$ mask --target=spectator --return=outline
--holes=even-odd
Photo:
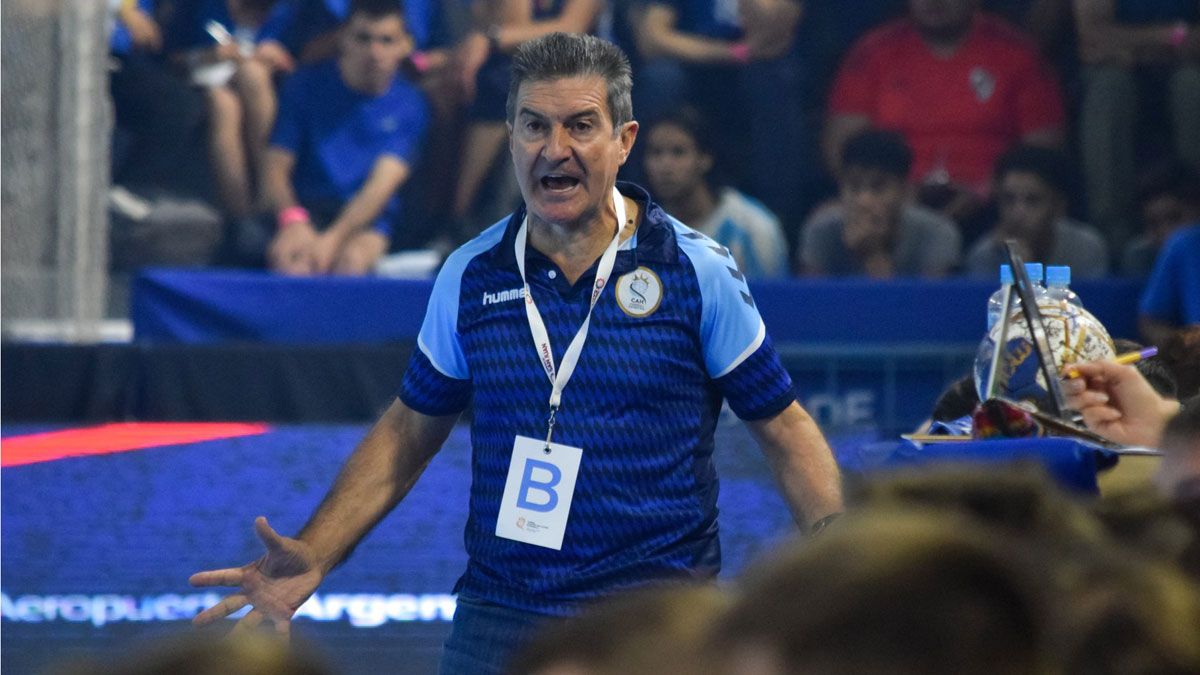
[[[1140,303],[1140,330],[1148,343],[1161,345],[1171,342],[1176,334],[1191,329],[1195,332],[1200,325],[1200,224],[1185,227],[1175,232],[1166,242],[1156,261]]]
[[[815,147],[815,124],[806,124],[804,93],[813,70],[798,49],[797,35],[805,3],[800,0],[638,0],[629,12],[641,65],[635,101],[644,123],[651,126],[683,101],[697,106],[720,133],[716,150],[738,185],[753,194],[790,224],[798,223],[804,213],[803,194],[808,183],[814,183],[820,159],[810,150]]]
[[[277,74],[290,72],[294,67],[293,57],[280,41],[291,19],[292,3],[273,0],[181,0],[176,7],[171,34],[172,50],[187,67],[192,82],[204,88],[209,104],[209,156],[220,202],[238,237],[248,237],[254,228],[250,221],[255,209],[255,181],[260,178],[267,144],[278,106],[273,79]]]
[[[838,178],[840,197],[838,205],[818,211],[804,226],[801,236],[800,266],[805,274],[838,276],[865,275],[877,278],[900,276],[943,277],[958,266],[961,254],[961,238],[953,222],[930,210],[912,203],[906,179],[912,163],[912,153],[898,133],[884,131],[863,131],[849,139],[843,147]]]
[[[1086,177],[1089,215],[1115,245],[1121,245],[1131,236],[1134,208],[1139,114],[1151,113],[1150,102],[1143,97],[1141,87],[1154,79],[1165,80],[1165,127],[1171,127],[1173,154],[1195,166],[1200,164],[1200,42],[1200,5],[1190,0],[1073,0],[1082,68],[1083,96],[1079,131],[1084,173]]]
[[[1148,277],[1164,241],[1177,229],[1188,224],[1200,222],[1200,175],[1194,167],[1178,160],[1171,160],[1157,166],[1145,175],[1139,185],[1137,200],[1141,217],[1143,233],[1126,246],[1122,258],[1121,272],[1127,276]]]
[[[555,0],[551,2],[532,0],[474,0],[471,7],[475,28],[454,48],[460,70],[459,77],[464,99],[468,105],[467,127],[460,157],[459,174],[451,208],[456,225],[468,217],[476,206],[477,197],[506,142],[505,107],[509,86],[510,56],[520,44],[533,38],[554,32],[586,33],[593,30],[604,6],[604,0]],[[454,234],[461,237],[474,236],[474,228]],[[499,208],[507,212],[511,206],[506,200]]]
[[[428,119],[423,97],[397,73],[401,62],[413,49],[400,6],[393,0],[356,0],[343,29],[341,52],[337,60],[307,67],[290,78],[283,92],[280,117],[273,134],[266,167],[266,191],[280,228],[269,248],[270,267],[288,274],[368,274],[388,247],[393,225],[401,207],[397,191],[410,177]]]
[[[989,190],[992,166],[1002,151],[1018,142],[1054,146],[1062,142],[1064,115],[1058,84],[1043,63],[1031,41],[1012,26],[978,9],[978,0],[910,0],[908,17],[886,24],[859,40],[842,64],[833,88],[822,144],[829,164],[836,172],[842,144],[856,132],[870,126],[899,131],[915,152],[910,180],[921,187],[920,200],[961,222],[977,215]]]
[[[751,278],[782,277],[788,273],[785,238],[778,218],[757,201],[730,187],[716,187],[713,181],[715,154],[710,144],[713,136],[708,133],[698,112],[690,108],[684,108],[661,120],[648,129],[645,168],[648,182],[665,210],[729,250],[742,273]]]
[[[1069,159],[1058,151],[1025,145],[1011,149],[1000,158],[996,165],[995,194],[999,219],[992,231],[975,244],[967,256],[966,271],[971,276],[994,279],[1000,266],[1007,261],[1003,244],[1007,240],[1017,240],[1019,253],[1026,260],[1071,267],[1073,279],[1097,278],[1108,274],[1108,246],[1096,229],[1067,217],[1073,172]]]

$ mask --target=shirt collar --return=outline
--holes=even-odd
[[[633,260],[641,262],[674,263],[678,262],[678,252],[674,229],[669,217],[661,207],[653,201],[647,190],[632,182],[618,181],[615,186],[624,195],[639,203],[641,210],[641,221],[634,238]],[[516,234],[526,214],[525,204],[521,204],[508,218],[503,239],[492,249],[491,256],[496,265],[516,269],[514,245]],[[618,260],[629,257],[629,251],[622,249],[618,254]]]

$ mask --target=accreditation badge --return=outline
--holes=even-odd
[[[501,503],[495,533],[500,537],[561,551],[583,449],[551,442],[547,453],[547,441],[517,435],[515,440],[509,470]]]

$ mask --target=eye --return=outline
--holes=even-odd
[[[541,122],[537,120],[531,119],[526,121],[524,127],[527,131],[532,132],[538,132],[542,130],[543,126]]]
[[[575,130],[579,132],[586,132],[590,131],[593,127],[591,121],[577,121],[574,125]]]

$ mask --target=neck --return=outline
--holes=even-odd
[[[393,78],[389,78],[385,81],[377,82],[365,77],[356,77],[348,68],[345,60],[338,60],[338,67],[341,78],[344,84],[352,91],[370,96],[379,96],[387,91]]]
[[[974,19],[964,27],[937,31],[920,31],[921,39],[935,55],[945,58],[952,56],[965,41],[971,30]]]
[[[674,199],[663,199],[663,205],[667,212],[690,226],[698,229],[716,208],[716,196],[705,184],[701,183],[689,193]]]
[[[573,285],[603,253],[612,240],[617,226],[615,212],[610,201],[606,201],[606,205],[596,216],[581,223],[559,224],[545,222],[533,215],[529,214],[528,241],[530,246],[550,258]],[[627,222],[621,237],[623,241],[631,237],[635,229],[632,225],[637,222],[638,206],[634,200],[623,197],[625,204]]]

